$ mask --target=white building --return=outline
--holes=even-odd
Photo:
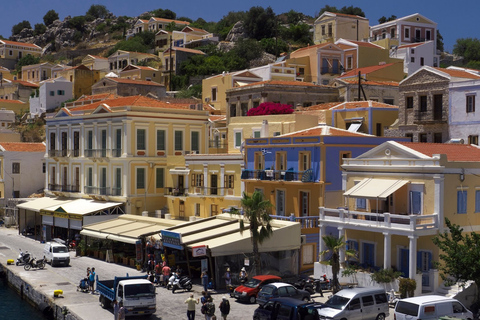
[[[393,58],[404,59],[404,72],[410,75],[424,66],[437,67],[435,59],[436,55],[434,55],[435,45],[434,41],[428,41],[426,42],[422,42],[411,44],[401,45],[397,47],[390,49],[390,57]]]
[[[32,194],[45,187],[45,176],[44,159],[46,148],[45,143],[3,142],[0,145],[0,167],[1,173],[0,188],[0,198],[22,198],[27,197]]]
[[[57,77],[59,78],[48,80],[42,81],[39,88],[38,95],[30,98],[30,112],[32,116],[39,116],[43,113],[53,110],[61,106],[61,103],[73,98],[73,83],[62,77]]]

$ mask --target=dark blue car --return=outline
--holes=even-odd
[[[307,302],[293,298],[285,297],[283,298],[273,298],[263,305],[260,305],[254,312],[253,319],[256,320],[318,320],[319,318],[317,311],[318,306],[322,304],[318,302]]]

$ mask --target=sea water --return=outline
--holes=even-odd
[[[43,316],[41,312],[37,310],[31,305],[26,301],[21,299],[21,298],[13,289],[9,288],[7,283],[2,279],[0,279],[0,319],[31,320],[43,320],[48,319]]]

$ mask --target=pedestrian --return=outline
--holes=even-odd
[[[95,276],[96,276],[95,269],[93,266],[89,275],[89,289],[90,289],[92,294],[94,294]]]
[[[211,297],[208,297],[208,299],[206,305],[206,320],[214,320],[216,319],[215,314],[215,306]]]
[[[245,283],[247,281],[248,275],[246,271],[245,267],[242,267],[242,268],[239,274],[239,277],[241,284]]]
[[[209,279],[207,270],[204,270],[201,275],[203,287],[204,287],[204,291],[208,292],[208,281]]]
[[[192,293],[190,293],[190,297],[184,302],[187,304],[187,319],[190,320],[194,320],[195,318],[195,310],[196,304],[199,304],[199,299],[194,299],[194,294]]]
[[[163,279],[164,278],[160,279],[162,274],[162,268],[159,261],[156,265],[155,268],[155,280],[157,285],[160,285],[160,281],[163,280]]]
[[[126,310],[123,305],[123,304],[122,300],[119,304],[119,307],[118,320],[125,320],[126,314]]]
[[[89,278],[91,271],[90,267],[87,267],[86,274],[86,278],[89,279]]]
[[[162,273],[164,277],[164,286],[167,287],[168,281],[170,277],[171,268],[165,263],[164,267],[162,269]]]
[[[227,266],[226,271],[224,275],[225,284],[227,289],[229,289],[231,285],[231,278],[230,267],[229,269]]]
[[[113,300],[113,306],[114,316],[114,320],[118,320],[119,315],[119,311],[120,307],[117,300],[115,300],[117,299]]]
[[[219,309],[221,313],[221,317],[225,320],[227,319],[227,315],[229,314],[230,310],[230,305],[229,301],[226,296],[223,296],[222,300],[219,306]]]

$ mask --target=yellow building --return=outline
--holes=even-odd
[[[0,99],[0,109],[10,110],[15,112],[15,114],[19,116],[25,113],[29,112],[29,103],[18,100]]]
[[[89,54],[83,58],[81,63],[85,66],[91,70],[95,70],[102,71],[106,74],[109,70],[109,63],[107,58]],[[104,76],[103,74],[102,77]]]
[[[330,206],[320,208],[320,237],[326,234],[328,228],[333,228],[339,236],[345,236],[349,248],[357,250],[359,265],[367,269],[373,267],[394,268],[402,272],[404,277],[416,278],[417,286],[416,292],[435,292],[439,285],[440,277],[431,262],[440,261],[438,248],[433,244],[432,238],[445,230],[445,218],[467,230],[480,230],[480,219],[476,213],[480,205],[479,191],[480,179],[475,173],[480,167],[480,151],[476,146],[455,144],[397,142],[389,141],[355,158],[345,159],[342,167],[344,171],[344,193],[345,201],[341,208]],[[345,261],[345,254],[341,252],[341,261]],[[319,247],[324,248],[323,241]]]
[[[29,43],[25,43],[7,40],[0,39],[0,65],[10,69],[14,69],[16,62],[20,59],[25,56],[30,55],[34,57],[40,57],[43,49],[39,46]]]
[[[359,41],[363,41],[369,38],[369,20],[361,16],[329,12],[325,12],[314,21],[314,32],[313,39],[315,44],[329,42],[334,42],[340,38]]]
[[[92,85],[99,81],[100,79],[101,72],[97,70],[91,70],[83,65],[78,66],[70,68],[58,72],[58,76],[63,77],[74,84],[72,90],[74,98],[78,98],[84,95],[88,95],[92,93],[91,89]]]
[[[21,78],[23,81],[27,81],[31,82],[36,83],[53,78],[57,78],[59,76],[59,72],[65,69],[65,67],[61,65],[57,64],[56,65],[49,62],[37,64],[32,65],[22,66]]]
[[[47,118],[46,130],[47,142],[46,175],[47,195],[54,194],[72,198],[86,198],[123,203],[125,212],[138,215],[145,211],[152,215],[157,211],[168,208],[168,201],[184,195],[188,182],[179,178],[178,172],[185,169],[185,155],[192,152],[206,153],[208,111],[192,109],[189,104],[168,103],[141,96],[133,96],[102,100],[91,104],[68,108],[64,108],[51,118]],[[174,212],[170,212],[174,216],[178,215]]]
[[[153,81],[158,83],[162,83],[163,78],[161,74],[160,70],[151,67],[143,66],[129,65],[123,69],[119,74],[120,78],[124,78],[128,79],[137,80]]]

